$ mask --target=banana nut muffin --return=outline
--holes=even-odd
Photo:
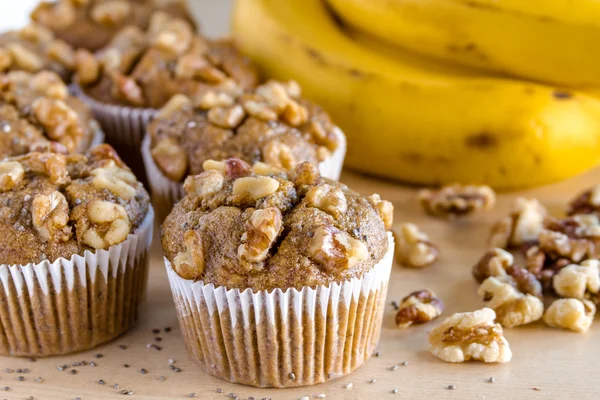
[[[258,79],[256,71],[247,58],[242,57],[229,41],[210,41],[194,33],[193,26],[184,20],[171,17],[165,13],[157,12],[152,15],[147,32],[135,26],[128,26],[119,31],[105,47],[94,55],[86,50],[78,50],[75,57],[76,73],[76,81],[87,95],[101,103],[155,109],[162,107],[176,93],[194,94],[232,79],[243,88],[255,87]]]
[[[58,74],[64,81],[68,81],[73,67],[74,59],[74,50],[66,42],[55,38],[51,31],[38,24],[32,23],[19,30],[9,31],[0,34],[0,73],[17,70],[31,72],[38,72],[42,70],[49,70]]]
[[[60,257],[68,259],[75,254],[81,255],[87,250],[106,249],[125,240],[127,236],[138,228],[148,213],[149,198],[142,186],[109,145],[95,146],[87,155],[66,155],[51,153],[33,152],[19,157],[9,158],[0,162],[0,263],[9,265],[35,263],[45,260],[52,262]]]
[[[69,94],[67,87],[55,73],[45,70],[34,74],[18,71],[0,74],[0,159],[25,154],[31,151],[51,151],[61,153],[83,153],[102,137],[99,125],[92,117],[91,112],[81,100]]]
[[[270,81],[252,90],[246,90],[232,83],[196,93],[192,98],[178,95],[171,99],[148,126],[152,159],[163,174],[172,181],[182,181],[188,175],[200,174],[204,161],[211,159],[222,160],[229,158],[239,158],[251,164],[259,161],[284,170],[291,169],[301,162],[308,161],[315,165],[329,157],[341,145],[342,137],[327,113],[318,106],[302,98],[299,85],[295,81],[285,82]]]
[[[56,36],[77,48],[82,48],[94,51],[105,46],[116,33],[125,26],[132,25],[142,29],[146,29],[153,13],[159,10],[175,17],[186,19],[190,24],[194,24],[185,0],[57,0],[51,1],[45,0],[40,2],[31,14],[33,20],[53,31]]]
[[[365,198],[343,184],[320,177],[317,168],[309,162],[300,163],[289,175],[260,162],[252,167],[238,159],[229,159],[223,162],[205,161],[205,172],[187,178],[184,185],[187,195],[175,207],[162,226],[162,242],[166,257],[180,277],[231,288],[265,290],[310,287],[349,280],[363,275],[382,259],[388,250],[388,235],[386,231],[391,225],[393,206],[376,195]]]

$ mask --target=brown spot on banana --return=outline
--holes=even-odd
[[[481,149],[489,149],[498,146],[498,137],[486,132],[482,132],[477,134],[466,137],[466,146]]]

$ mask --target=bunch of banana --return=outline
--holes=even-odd
[[[600,100],[581,93],[535,83],[485,75],[474,68],[449,66],[401,50],[366,35],[350,32],[339,24],[323,0],[237,0],[233,15],[234,36],[243,51],[254,59],[267,75],[279,79],[294,79],[299,82],[305,95],[323,106],[348,135],[347,165],[360,171],[419,184],[437,184],[455,181],[488,184],[500,189],[510,189],[541,184],[566,178],[597,165],[600,158]],[[365,0],[368,5],[385,2],[381,0]],[[338,6],[343,7],[350,0],[340,0]]]

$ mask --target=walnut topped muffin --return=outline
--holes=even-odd
[[[31,72],[38,72],[42,70],[49,70],[55,72],[65,81],[69,80],[74,60],[74,50],[65,42],[56,38],[51,31],[38,24],[32,23],[19,30],[9,31],[0,34],[0,73],[17,70]]]
[[[70,95],[67,87],[56,73],[44,71],[33,74],[19,71],[0,74],[0,159],[25,154],[31,151],[51,151],[61,153],[82,153],[88,150],[92,144],[101,141],[103,135],[98,124],[93,118],[89,109],[82,101]]]
[[[205,161],[205,172],[187,178],[184,186],[187,194],[175,207],[164,223],[162,229],[162,241],[166,256],[181,277],[230,288],[251,288],[256,291],[321,285],[348,280],[363,275],[382,259],[388,250],[388,236],[384,219],[391,225],[391,215],[380,215],[381,210],[391,214],[391,207],[379,207],[383,201],[377,196],[363,197],[342,184],[320,177],[317,168],[307,161],[288,174],[262,163],[251,166],[238,159],[229,159],[223,162]]]
[[[132,25],[142,29],[147,29],[152,13],[159,10],[175,17],[186,19],[192,25],[193,19],[190,14],[185,0],[59,0],[51,1],[45,0],[40,2],[31,15],[33,20],[53,31],[56,36],[77,48],[83,48],[93,51],[105,46],[116,33],[125,26]]]
[[[161,12],[152,14],[147,31],[134,26],[128,26],[119,31],[103,49],[94,54],[80,49],[75,56],[76,80],[86,95],[104,104],[113,104],[141,108],[159,109],[174,95],[178,93],[192,94],[233,79],[243,88],[254,87],[257,82],[257,72],[247,59],[241,56],[229,41],[210,41],[194,33],[193,26],[183,19],[178,19]]]
[[[19,157],[6,159],[0,162],[0,264],[23,265],[61,258],[70,259],[73,254],[83,255],[86,250],[106,249],[122,242],[141,225],[149,211],[149,201],[147,193],[109,145],[101,145],[92,149],[87,156],[35,152]]]

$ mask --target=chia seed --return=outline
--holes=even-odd
[[[73,369],[69,372],[73,375],[74,375],[78,373],[78,371],[74,369]]]
[[[43,382],[43,378],[41,377],[39,377],[34,380],[36,383],[39,383]]]
[[[389,369],[392,371],[396,371],[398,368],[398,366],[396,365],[393,366]]]
[[[197,397],[197,393],[190,393],[188,396],[188,397],[193,398]]]
[[[152,333],[155,334],[156,334],[160,333],[160,329],[152,329]]]
[[[148,372],[145,368],[141,368],[143,369],[140,369],[140,373],[142,374],[146,374]]]
[[[98,379],[98,384],[103,385],[105,385],[105,381],[101,379],[99,381]]]
[[[171,332],[172,328],[171,327],[167,327],[163,330],[168,333]]]
[[[396,394],[399,392],[399,389],[395,388],[391,391],[391,393]]]
[[[23,376],[19,376],[15,379],[17,379],[17,381],[24,381],[25,379],[25,377]]]
[[[223,389],[219,388],[217,388],[216,391],[218,393],[223,393],[224,392]]]
[[[120,347],[119,348],[123,350],[126,350],[127,348],[127,346],[122,344],[118,346]]]
[[[167,380],[166,379],[164,376],[160,376],[158,379],[163,382]]]
[[[456,388],[456,386],[452,384],[450,386],[449,384],[446,388],[446,389],[451,390],[457,389]]]
[[[290,373],[289,374],[289,379],[293,381],[295,381],[296,377],[294,373],[292,372]]]
[[[376,383],[376,379],[372,379],[368,382],[372,384]]]

